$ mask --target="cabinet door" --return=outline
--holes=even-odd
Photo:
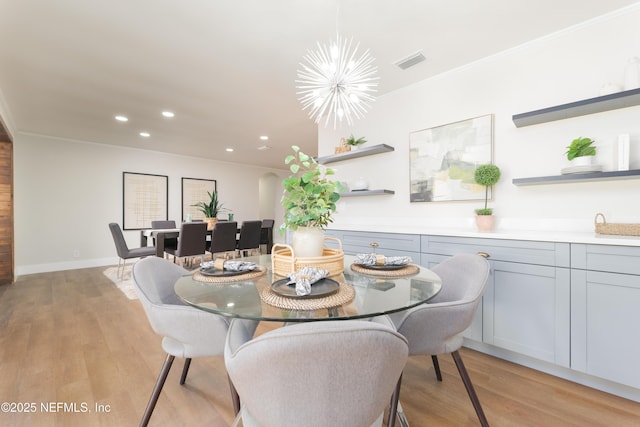
[[[482,332],[483,334],[483,300],[481,300],[479,304],[471,324],[465,331],[463,335],[465,338],[480,342],[482,342],[483,337]],[[421,265],[427,268],[432,268],[443,260],[449,257],[446,256],[433,254],[423,254],[421,256],[420,265]]]
[[[572,294],[571,313],[572,328],[571,339],[572,352],[571,357],[571,367],[576,370],[640,389],[640,370],[637,365],[640,360],[640,341],[638,331],[640,323],[640,276],[587,270],[572,270],[571,289]]]
[[[484,295],[483,320],[483,334],[484,342],[542,360],[569,367],[570,358],[570,269],[537,265],[492,261],[492,276]]]

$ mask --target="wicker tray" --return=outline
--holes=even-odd
[[[339,249],[335,249],[324,247],[322,256],[318,257],[296,257],[291,246],[284,244],[274,244],[271,257],[273,273],[280,276],[285,276],[298,270],[305,267],[313,267],[328,270],[330,276],[341,274],[344,270],[344,255],[341,242],[339,239],[327,237],[324,239],[337,241],[339,245]]]
[[[602,213],[597,213],[594,220],[595,224],[595,230],[597,234],[616,235],[636,236],[640,236],[640,224],[611,223],[607,223],[605,218]],[[602,222],[598,222],[599,218],[601,218]]]

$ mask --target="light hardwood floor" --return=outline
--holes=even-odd
[[[35,412],[18,413],[0,412],[0,426],[137,426],[164,358],[159,337],[153,334],[138,300],[128,300],[102,273],[104,268],[85,269],[23,276],[13,285],[0,286],[0,402],[15,402],[13,409],[22,409],[36,403]],[[491,426],[640,426],[640,404],[581,386],[464,348],[462,354]],[[233,416],[224,364],[221,358],[194,359],[185,387],[178,384],[182,361],[177,358],[151,420],[150,426],[230,426]],[[440,357],[444,380],[441,384],[436,381],[429,356],[411,358],[404,372],[401,401],[411,426],[477,426],[478,422],[451,358]],[[77,412],[57,406],[57,401],[76,405]],[[280,325],[266,324],[259,328],[259,333]]]

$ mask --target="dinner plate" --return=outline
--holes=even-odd
[[[311,293],[308,295],[297,295],[296,292],[295,283],[288,284],[290,278],[285,278],[274,282],[271,286],[272,291],[277,294],[282,296],[301,299],[308,298],[314,298],[327,296],[339,291],[339,283],[332,279],[324,278],[311,285]]]
[[[214,267],[210,267],[208,268],[201,268],[200,273],[205,276],[211,276],[215,277],[230,276],[245,274],[252,270],[239,271],[231,270],[221,270]]]
[[[355,264],[365,269],[376,270],[381,270],[385,271],[398,270],[406,267],[409,264],[401,265],[369,265]]]

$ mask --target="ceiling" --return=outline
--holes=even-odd
[[[380,80],[377,94],[382,94],[631,4],[638,0],[614,0],[586,2],[582,0],[402,0],[238,0],[232,1],[210,0],[0,0],[0,99],[5,122],[12,133],[25,132],[83,141],[132,147],[279,168],[291,144],[300,145],[306,153],[317,155],[317,128],[298,103],[295,86],[296,72],[303,56],[319,42],[328,43],[337,32],[358,42],[376,58]],[[403,71],[393,63],[420,50],[428,60]],[[164,119],[160,114],[165,108],[176,113],[173,119]],[[116,114],[128,115],[129,121],[123,124],[114,120]],[[264,144],[273,147],[265,152],[256,149]],[[152,135],[147,139],[137,135],[144,130]],[[267,143],[258,137],[269,135]]]

